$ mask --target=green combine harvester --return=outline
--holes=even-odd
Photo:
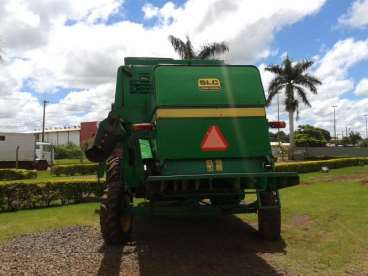
[[[105,165],[106,175],[106,189],[101,200],[100,222],[103,238],[107,244],[121,243],[128,239],[132,229],[134,215],[200,215],[254,213],[258,214],[259,233],[265,240],[276,240],[280,238],[281,223],[279,189],[299,184],[299,177],[294,173],[275,172],[269,137],[269,123],[266,118],[265,107],[265,97],[258,69],[254,66],[228,65],[218,60],[175,60],[168,58],[125,58],[125,65],[118,68],[115,101],[107,118],[100,123],[97,133],[92,142],[85,149],[87,159]],[[138,206],[133,206],[133,198],[144,198]],[[249,203],[247,197],[254,198]]]

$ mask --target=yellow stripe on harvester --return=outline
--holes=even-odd
[[[226,117],[262,117],[266,116],[265,109],[263,108],[161,108],[156,110],[156,119],[163,118],[198,118],[213,117],[217,118]]]

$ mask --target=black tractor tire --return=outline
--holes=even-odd
[[[281,211],[279,207],[267,209],[258,209],[258,230],[260,235],[262,239],[269,241],[278,241],[281,237]],[[272,206],[277,204],[277,197],[275,192],[271,191],[268,191],[260,193],[260,199],[263,206]]]
[[[106,188],[102,197],[101,196],[100,215],[100,223],[102,236],[106,244],[120,244],[129,240],[132,231],[133,223],[133,216],[129,210],[131,203],[131,197],[128,192],[125,191],[123,183],[121,183],[120,172],[121,157],[113,154],[107,161]]]

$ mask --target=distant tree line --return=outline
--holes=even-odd
[[[353,146],[368,147],[368,139],[363,139],[359,133],[352,131],[348,135],[337,141],[334,141],[330,134],[327,130],[307,124],[305,125],[300,125],[294,133],[294,137],[295,145],[299,147],[324,147],[329,143],[333,144],[337,144],[345,146]],[[274,133],[270,132],[269,134],[271,142],[277,142],[279,141],[285,143],[289,142],[289,135],[282,131]]]

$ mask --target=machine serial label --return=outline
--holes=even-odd
[[[201,79],[198,79],[198,88],[201,90],[210,91],[208,90],[213,90],[217,91],[221,89],[221,84],[219,79],[215,78],[205,78]]]

